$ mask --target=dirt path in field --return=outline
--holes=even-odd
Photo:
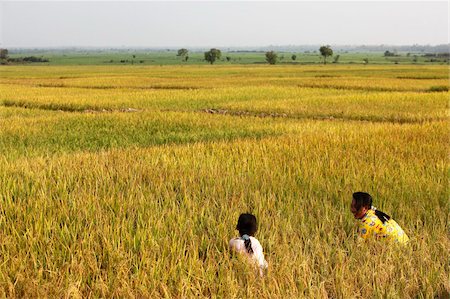
[[[266,117],[290,117],[285,113],[279,113],[271,112],[273,113],[264,112],[260,112],[238,111],[233,111],[222,109],[207,108],[200,111],[207,113],[212,114],[233,115],[234,116],[245,116]]]

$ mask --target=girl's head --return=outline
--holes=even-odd
[[[257,223],[256,218],[253,214],[244,213],[239,216],[238,222],[236,228],[241,236],[246,235],[253,236],[257,230]]]
[[[372,198],[369,193],[361,192],[357,192],[353,193],[353,198],[351,206],[351,211],[356,219],[360,219],[364,217],[364,216],[371,207],[372,205]]]

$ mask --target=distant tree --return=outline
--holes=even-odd
[[[7,59],[8,57],[8,50],[4,48],[0,48],[0,59]]]
[[[204,52],[204,56],[205,60],[209,62],[212,65],[216,60],[221,58],[221,51],[218,49],[213,48],[206,52]]]
[[[413,57],[413,62],[417,63],[416,62],[418,61],[418,57],[419,56],[415,55]]]
[[[321,46],[319,49],[321,55],[323,56],[324,60],[324,64],[326,64],[326,59],[328,56],[332,56],[333,55],[333,51],[330,46],[331,45],[327,45],[325,46]]]
[[[133,59],[136,58],[136,55],[132,55]]]
[[[297,57],[294,53],[291,57],[292,60],[295,61]]]
[[[190,51],[186,50],[188,49],[182,48],[177,51],[177,56],[181,57],[183,61],[187,61],[188,57],[188,52]]]
[[[384,52],[384,56],[386,57],[390,57],[395,56],[395,53],[393,52],[389,52],[391,51],[387,50]]]
[[[226,60],[229,62],[231,59],[231,57],[230,56],[226,56]]]
[[[340,59],[340,55],[339,54],[335,56],[333,62],[334,63],[338,63],[339,59]]]
[[[265,53],[266,60],[269,64],[273,65],[276,64],[277,60],[278,60],[278,56],[276,52],[272,51],[270,51]]]

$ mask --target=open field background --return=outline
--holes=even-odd
[[[450,290],[449,247],[448,131],[449,77],[448,66],[340,66],[135,66],[8,66],[0,69],[0,295],[8,297],[164,297],[285,298],[290,297],[375,298],[446,297]],[[366,191],[374,196],[376,206],[394,217],[412,239],[407,248],[375,243],[356,244],[354,218],[348,209],[353,191]],[[228,240],[237,234],[234,228],[240,212],[253,212],[259,220],[258,238],[263,246],[270,271],[261,279],[228,252]]]
[[[108,51],[66,51],[63,53],[52,51],[40,51],[34,50],[28,52],[24,50],[16,53],[12,52],[9,56],[13,58],[25,57],[30,56],[41,57],[49,60],[49,62],[37,63],[40,65],[150,65],[187,65],[208,64],[204,59],[203,52],[190,51],[188,55],[189,59],[182,62],[182,58],[177,56],[177,52],[172,50],[160,51],[149,51],[131,50],[118,52]],[[448,64],[448,57],[425,57],[423,52],[417,53],[400,52],[396,56],[385,57],[383,52],[342,52],[336,51],[333,57],[328,57],[327,62],[332,63],[335,57],[339,54],[338,64],[364,64],[364,59],[368,59],[369,64],[386,64],[390,65],[397,64],[436,65]],[[267,64],[264,51],[258,52],[229,52],[225,49],[222,49],[222,58],[216,61],[215,64],[223,65],[248,64]],[[320,53],[311,51],[310,53],[278,52],[279,64],[319,64],[323,63],[322,57]],[[292,60],[292,55],[296,55],[296,59]],[[230,57],[228,61],[226,57]]]

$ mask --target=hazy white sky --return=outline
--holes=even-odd
[[[394,45],[417,44],[440,44],[449,42],[449,1],[432,2],[428,1],[403,1],[399,2],[383,1],[372,2],[366,1],[352,2],[334,1],[330,2],[230,1],[184,1],[180,2],[170,1],[163,2],[149,1],[26,1],[0,0],[0,47],[55,47],[60,46],[133,47],[166,47],[251,46],[325,44],[337,45],[352,44],[387,44]]]

